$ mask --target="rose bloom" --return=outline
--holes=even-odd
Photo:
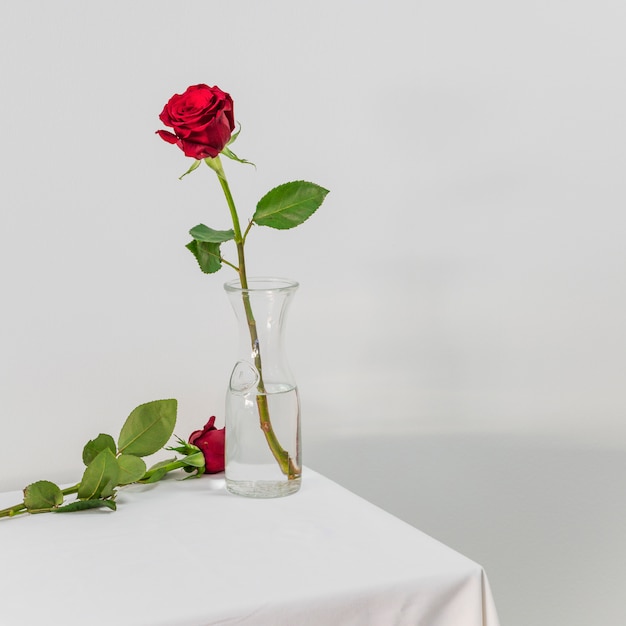
[[[214,426],[215,416],[212,416],[202,430],[194,431],[189,438],[189,443],[198,447],[203,453],[205,460],[205,473],[217,473],[223,471],[225,467],[225,428],[218,429]]]
[[[204,84],[191,86],[182,94],[174,94],[167,103],[159,117],[162,122],[173,129],[174,133],[164,130],[155,131],[159,136],[169,143],[178,145],[187,156],[199,159],[218,156],[228,142],[235,127],[233,103],[232,98],[217,86],[211,87]]]

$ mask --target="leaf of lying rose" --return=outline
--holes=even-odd
[[[63,494],[60,488],[55,484],[49,481],[41,480],[27,486],[24,490],[24,504],[29,512],[33,513],[39,511],[47,511],[59,505],[63,502]]]
[[[119,452],[142,457],[150,455],[156,452],[165,445],[172,435],[176,423],[177,399],[166,399],[149,402],[136,407],[127,418],[121,430],[118,441]]]
[[[196,259],[201,270],[206,274],[211,274],[220,270],[222,266],[220,249],[220,245],[215,243],[203,242],[194,240],[185,247],[190,250]]]
[[[115,455],[116,451],[116,446],[113,437],[107,434],[100,433],[95,439],[89,441],[85,446],[83,450],[82,458],[85,465],[89,465],[98,454],[105,449],[110,449]]]
[[[157,482],[163,478],[168,472],[168,468],[167,466],[176,461],[176,457],[161,461],[150,467],[148,471],[151,475],[147,478],[143,479],[139,481],[143,484],[148,484],[152,483]]]
[[[54,509],[54,512],[66,513],[67,512],[72,512],[90,509],[106,507],[113,510],[116,510],[116,502],[111,500],[94,499],[96,500],[79,500],[58,508]]]
[[[83,475],[78,491],[78,498],[82,500],[89,500],[96,499],[101,497],[105,498],[113,494],[119,475],[119,469],[116,458],[112,451],[107,448],[99,453],[91,463],[87,467]]]
[[[146,465],[142,458],[128,454],[123,454],[116,458],[117,460],[119,468],[118,485],[126,485],[140,480],[146,472]]]
[[[257,224],[278,229],[288,229],[299,225],[309,218],[319,207],[329,191],[315,184],[304,181],[292,181],[279,186],[268,192],[258,203],[252,219]]]

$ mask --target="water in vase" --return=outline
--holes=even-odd
[[[300,442],[299,438],[300,406],[297,387],[289,384],[273,383],[265,383],[265,394],[260,394],[256,388],[243,390],[229,388],[227,395],[226,454],[226,482],[228,490],[236,494],[262,498],[282,496],[297,491],[300,487]],[[274,433],[280,445],[289,455],[297,469],[296,477],[290,477],[283,471],[271,450],[259,417],[258,395],[265,396]]]

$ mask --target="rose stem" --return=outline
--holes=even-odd
[[[259,381],[257,387],[259,393],[256,398],[260,421],[260,426],[263,431],[269,446],[282,471],[290,480],[299,477],[300,470],[288,453],[280,444],[272,427],[266,391],[263,380],[261,355],[256,323],[249,298],[244,250],[245,238],[242,234],[236,207],[218,154],[211,162],[210,166],[216,173],[228,205],[233,223],[234,239],[237,249],[239,265],[238,270],[242,292],[242,296],[251,342],[255,365],[259,375]]]
[[[26,511],[26,507],[23,502],[19,504],[0,510],[0,518],[5,517],[12,517],[18,514]]]

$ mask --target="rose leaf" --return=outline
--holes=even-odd
[[[72,512],[96,508],[108,507],[109,509],[116,510],[116,502],[111,500],[94,499],[96,500],[79,500],[58,508],[54,509],[54,512],[64,513],[68,512]]]
[[[268,192],[258,203],[252,219],[257,224],[278,229],[288,229],[299,225],[309,218],[319,207],[329,191],[315,184],[304,181],[292,181],[279,186]]]
[[[116,451],[116,446],[113,437],[107,434],[100,433],[95,439],[89,441],[85,446],[83,450],[82,458],[85,465],[89,465],[100,452],[106,449],[110,449],[115,455]]]
[[[128,454],[123,454],[116,458],[119,468],[118,485],[126,485],[140,480],[146,472],[146,464],[140,457]]]
[[[29,512],[33,513],[40,511],[46,511],[58,506],[63,502],[63,494],[60,488],[55,484],[49,481],[41,480],[27,486],[24,490],[24,504]]]
[[[78,498],[82,500],[90,500],[102,497],[107,497],[113,494],[119,475],[119,469],[116,458],[112,451],[107,448],[98,454],[88,466],[85,470],[78,491]]]
[[[203,224],[199,224],[191,229],[189,232],[193,239],[198,241],[219,244],[234,239],[234,232],[232,229],[224,231],[210,228]]]
[[[212,243],[193,240],[185,247],[190,250],[196,259],[201,270],[206,274],[211,274],[220,270],[222,266],[220,249],[220,245],[216,243]]]
[[[150,475],[148,478],[140,480],[141,484],[147,484],[156,482],[160,480],[168,473],[168,468],[167,466],[176,461],[176,457],[172,458],[161,461],[157,463],[150,467],[148,471]]]
[[[143,484],[149,484],[157,482],[161,480],[168,472],[166,468],[160,468],[148,477],[148,478],[137,481]]]
[[[172,435],[176,422],[177,400],[172,399],[154,401],[143,404],[135,408],[128,417],[121,430],[118,440],[118,446],[120,453],[129,454],[142,457],[150,455],[156,452],[165,445]]]

